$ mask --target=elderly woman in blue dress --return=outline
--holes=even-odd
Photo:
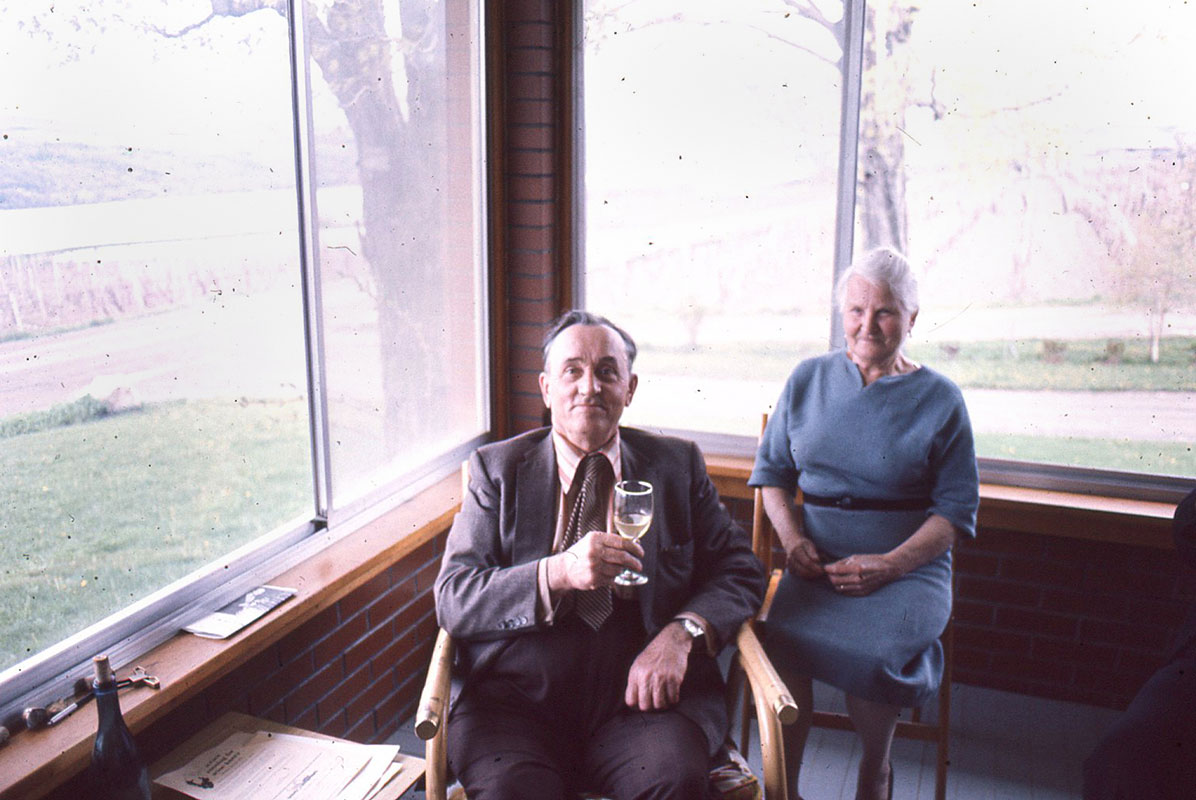
[[[764,433],[749,484],[762,487],[765,509],[787,554],[787,565],[768,616],[765,644],[803,713],[784,733],[790,797],[796,797],[801,761],[811,722],[811,678],[844,690],[847,709],[862,744],[856,797],[866,799],[891,797],[893,774],[889,756],[899,708],[921,706],[936,693],[942,676],[943,654],[939,640],[951,610],[951,547],[961,537],[975,536],[978,478],[970,420],[960,391],[948,378],[908,358],[901,349],[918,315],[917,285],[907,262],[900,254],[886,247],[867,253],[847,270],[836,287],[847,347],[803,362],[790,375]],[[803,495],[800,510],[794,500],[799,487]]]

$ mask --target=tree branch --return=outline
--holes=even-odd
[[[1046,96],[1020,104],[1002,107],[982,114],[976,115],[970,118],[979,119],[994,116],[1014,111],[1019,111],[1054,100],[1062,96],[1065,92],[1061,90],[1051,95]]]
[[[842,51],[842,23],[829,20],[815,5],[797,0],[780,0],[787,6],[796,10],[783,16],[788,17],[793,13],[818,25],[830,33]],[[634,24],[628,23],[619,31],[626,34],[642,30],[665,23],[679,23],[705,27],[731,24],[731,20],[720,20],[706,21],[685,18],[683,11],[671,15],[659,17]],[[810,55],[837,70],[841,69],[841,59],[831,59],[806,46],[754,24],[749,24],[747,27],[781,43]],[[593,14],[592,23],[598,25],[607,19],[617,19],[619,11],[632,4],[628,2]]]
[[[797,14],[802,17],[818,24],[825,28],[833,34],[836,34],[836,40],[842,41],[837,34],[840,23],[831,22],[816,6],[808,2],[799,2],[799,0],[781,0],[785,5],[796,10]]]
[[[837,70],[840,70],[842,58],[836,59],[831,59],[823,55],[808,47],[754,25],[750,25],[751,28],[763,34],[768,38],[773,39],[793,48],[806,53]]]
[[[204,26],[214,19],[217,15],[214,11],[206,17],[199,21],[184,26],[177,31],[171,32],[160,26],[153,24],[147,25],[150,30],[165,38],[180,38],[185,36],[191,32]]]
[[[212,11],[204,19],[184,26],[177,31],[171,32],[156,25],[146,26],[151,30],[166,38],[180,38],[206,25],[216,18],[225,16],[240,17],[260,10],[269,9],[274,11],[285,17],[286,13],[286,5],[285,0],[210,0]]]

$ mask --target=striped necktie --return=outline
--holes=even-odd
[[[614,478],[613,469],[608,459],[602,453],[591,453],[584,458],[579,465],[569,492],[571,496],[570,515],[563,542],[563,549],[569,548],[591,530],[606,530],[608,505]],[[612,612],[613,606],[610,587],[576,592],[575,609],[580,618],[594,630],[598,630]]]

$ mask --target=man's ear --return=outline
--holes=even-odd
[[[542,399],[546,408],[551,408],[550,398],[548,391],[548,377],[545,372],[541,372],[538,377],[539,388],[540,388]]]
[[[916,309],[910,316],[908,331],[912,331],[915,322],[918,315],[918,311]]]
[[[638,384],[638,375],[633,373],[630,377],[627,396],[625,406],[629,406],[631,403]]]

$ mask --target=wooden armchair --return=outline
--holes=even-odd
[[[894,737],[930,742],[936,744],[935,800],[945,800],[949,756],[951,685],[953,668],[954,618],[953,613],[941,638],[944,651],[944,670],[937,700],[937,713],[934,719],[924,718],[923,708],[913,708],[910,719],[899,719]],[[774,564],[774,557],[781,545],[765,512],[761,488],[756,488],[754,492],[753,525],[752,535],[753,549],[769,576],[768,590],[758,619],[766,619],[784,568],[784,563]],[[812,726],[849,731],[854,728],[846,713],[814,708]],[[768,413],[762,416],[761,437],[768,420]],[[801,495],[799,489],[797,500],[800,506]]]
[[[749,620],[742,625],[736,636],[737,650],[728,691],[734,699],[741,684],[745,695],[742,714],[741,751],[748,752],[749,718],[753,709],[757,719],[763,776],[763,800],[788,800],[782,746],[782,725],[792,723],[797,717],[797,706],[767,657],[754,631],[755,620]],[[435,643],[427,676],[416,714],[415,733],[425,741],[426,774],[425,779],[426,800],[447,800],[448,787],[447,779],[446,727],[453,655],[453,639],[441,628]],[[462,464],[462,493],[468,492],[468,461]]]
[[[754,622],[748,621],[740,629],[735,640],[738,650],[735,657],[746,678],[746,686],[750,690],[759,730],[759,740],[763,769],[763,797],[767,800],[787,800],[787,795],[782,748],[782,725],[791,723],[797,716],[797,707],[766,656],[753,628]],[[431,800],[446,800],[448,790],[445,739],[453,650],[453,640],[446,631],[440,630],[435,644],[427,677],[416,714],[415,731],[425,742],[426,776],[426,799]],[[746,709],[743,724],[748,724]],[[746,742],[747,730],[742,733]]]

